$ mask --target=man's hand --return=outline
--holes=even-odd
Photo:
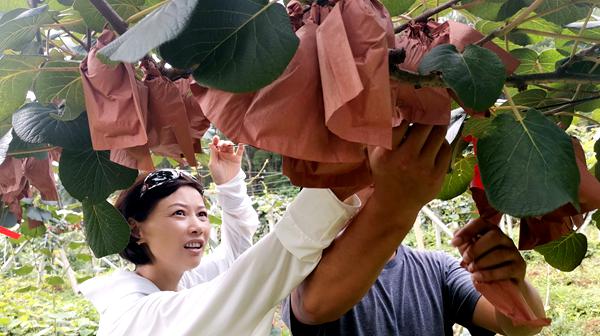
[[[237,175],[241,167],[241,163],[243,156],[245,146],[243,144],[239,144],[237,150],[234,150],[235,145],[230,141],[221,141],[218,136],[214,136],[210,145],[210,159],[208,165],[212,177],[217,186],[228,182]]]
[[[507,236],[495,225],[480,218],[471,221],[456,233],[452,243],[458,248],[463,259],[462,263],[472,274],[472,280],[482,282],[488,282],[502,280],[513,280],[517,285],[523,286],[526,272],[526,264],[513,241]]]
[[[409,126],[408,122],[404,122],[394,129],[392,151],[381,147],[369,148],[369,160],[375,187],[373,198],[378,202],[398,208],[402,208],[404,213],[417,213],[423,206],[434,198],[440,190],[448,167],[451,155],[450,145],[445,140],[447,126],[438,126],[415,124]]]

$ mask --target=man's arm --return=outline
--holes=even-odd
[[[296,319],[305,324],[320,324],[337,319],[358,303],[376,280],[382,269],[411,228],[421,207],[431,200],[440,190],[450,157],[450,149],[444,138],[446,128],[441,126],[414,125],[409,127],[406,122],[394,129],[392,151],[378,147],[369,149],[369,158],[374,184],[373,194],[362,210],[324,253],[318,266],[291,295],[291,306]]]
[[[452,243],[458,247],[463,259],[462,263],[472,275],[472,279],[476,282],[489,283],[508,280],[515,284],[533,313],[539,319],[545,319],[545,312],[541,298],[536,290],[525,280],[526,270],[526,264],[513,241],[508,237],[495,225],[481,219],[477,219],[472,221],[456,233]],[[542,327],[528,326],[515,326],[510,318],[505,315],[489,301],[486,297],[482,296],[476,305],[473,315],[473,324],[506,335],[530,335],[537,334]],[[510,296],[508,292],[502,294]]]

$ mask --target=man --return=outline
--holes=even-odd
[[[491,281],[509,279],[516,284],[537,317],[544,317],[544,310],[539,295],[525,280],[525,263],[511,240],[495,227],[480,220],[474,221],[458,233],[453,242],[460,248],[467,271],[456,261],[443,253],[417,252],[399,245],[411,228],[421,207],[430,201],[440,190],[450,157],[449,145],[445,141],[445,127],[403,124],[394,130],[392,151],[381,148],[370,149],[369,156],[375,188],[363,209],[346,229],[324,253],[318,266],[291,295],[284,308],[284,316],[294,335],[452,335],[452,325],[456,322],[468,327],[476,336],[498,333],[512,335],[526,335],[538,333],[539,327],[515,327],[509,318],[499,312],[475,290],[469,272],[476,281]],[[474,242],[467,250],[463,242]],[[390,171],[390,166],[397,170]]]

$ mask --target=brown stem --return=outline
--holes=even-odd
[[[394,31],[396,34],[401,32],[407,28],[411,22],[426,22],[430,17],[435,15],[451,7],[461,0],[453,0],[434,8],[427,10],[412,20],[394,29]]]
[[[96,8],[100,13],[109,23],[118,34],[121,35],[127,31],[128,25],[114,10],[105,0],[89,0]]]
[[[531,13],[535,11],[545,0],[536,0],[518,15],[519,16],[509,23],[493,31],[479,41],[474,44],[481,46],[486,43],[490,41],[495,37],[507,35],[510,31],[525,21]]]
[[[513,75],[508,77],[505,84],[522,88],[529,84],[551,83],[559,81],[562,83],[589,84],[596,84],[600,83],[600,75],[583,74],[579,73],[575,74],[566,72],[566,73],[551,72],[549,73],[544,73],[524,75]]]
[[[64,26],[60,25],[59,27],[68,35],[74,40],[87,51],[89,51],[89,49],[88,45],[76,36]],[[60,24],[60,22],[55,19],[53,20],[58,24]]]
[[[434,73],[429,75],[420,75],[416,73],[408,71],[398,69],[397,67],[391,67],[390,72],[390,76],[392,79],[405,84],[411,84],[420,87],[446,87],[446,85],[440,77],[440,76]]]

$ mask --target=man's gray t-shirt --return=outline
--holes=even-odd
[[[457,261],[446,253],[417,251],[404,246],[400,246],[395,257],[387,263],[379,277],[369,291],[357,305],[338,320],[318,326],[310,326],[300,323],[290,313],[289,298],[284,304],[282,313],[285,323],[289,326],[294,336],[311,335],[325,336],[342,335],[352,336],[395,335],[433,336],[442,335],[453,336],[452,327],[456,322],[469,329],[472,335],[493,335],[495,333],[473,326],[471,322],[475,306],[481,295],[475,290],[468,272],[461,267]],[[360,265],[356,265],[356,271],[360,273]]]

